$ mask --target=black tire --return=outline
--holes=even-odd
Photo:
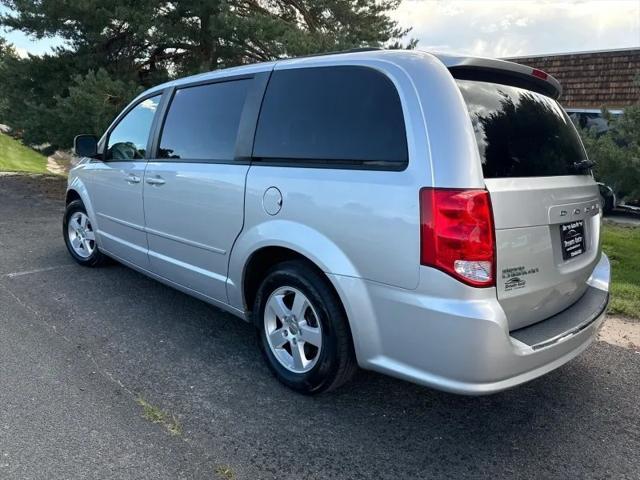
[[[98,267],[107,263],[108,257],[97,249],[97,243],[91,255],[87,257],[83,257],[77,254],[71,244],[68,227],[70,219],[75,212],[81,212],[87,215],[86,210],[81,200],[76,200],[71,202],[67,205],[63,219],[63,236],[67,249],[74,260],[80,265],[90,267]]]
[[[605,215],[609,215],[613,212],[614,208],[614,203],[613,196],[609,196],[605,197],[601,197],[603,198],[603,212]]]
[[[253,321],[257,328],[260,347],[267,364],[278,380],[295,391],[305,394],[316,394],[332,390],[346,383],[357,372],[357,366],[351,334],[345,312],[339,299],[326,278],[319,272],[304,262],[294,260],[278,264],[268,272],[259,288],[255,299],[253,311]],[[322,344],[316,364],[311,370],[305,373],[296,373],[285,368],[275,356],[269,345],[265,328],[265,307],[270,296],[276,289],[287,286],[297,289],[307,297],[317,314],[322,330]]]

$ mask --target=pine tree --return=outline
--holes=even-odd
[[[416,42],[410,39],[405,46],[401,43],[409,31],[390,18],[389,13],[401,0],[179,0],[167,1],[135,0],[0,0],[10,11],[0,16],[0,26],[21,31],[34,38],[58,37],[65,43],[43,57],[11,58],[4,69],[0,68],[0,92],[5,100],[0,110],[6,121],[22,131],[27,142],[34,143],[50,142],[57,146],[68,147],[74,132],[68,132],[62,126],[78,125],[77,119],[66,117],[79,114],[68,106],[80,107],[79,87],[89,87],[101,98],[109,97],[109,88],[120,93],[137,91],[138,86],[145,88],[173,77],[273,59],[368,46],[385,46],[393,48],[414,47]],[[123,102],[119,99],[99,106],[100,125],[104,128],[105,118],[115,115]],[[92,108],[83,96],[83,108]],[[82,111],[79,117],[88,118]]]

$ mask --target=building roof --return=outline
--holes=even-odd
[[[559,100],[566,108],[600,108],[604,106],[611,108],[623,108],[640,102],[640,48],[561,54],[540,55],[524,57],[508,58],[508,60],[540,69],[552,75],[559,80],[563,88],[563,92]]]

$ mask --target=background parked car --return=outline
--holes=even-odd
[[[567,113],[576,126],[581,129],[591,129],[595,130],[597,134],[602,134],[608,131],[610,127],[609,123],[609,119],[615,119],[619,117],[623,114],[623,111],[619,109],[607,111],[607,116],[604,115],[602,109],[586,109],[566,108]]]

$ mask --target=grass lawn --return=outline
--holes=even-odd
[[[610,312],[632,318],[640,319],[640,227],[622,226],[609,224],[605,224],[603,230],[603,249],[610,258],[612,269],[612,278]]]
[[[17,140],[7,135],[0,133],[0,171],[11,172],[20,172],[47,173],[46,165],[48,161],[46,157],[25,146]]]

